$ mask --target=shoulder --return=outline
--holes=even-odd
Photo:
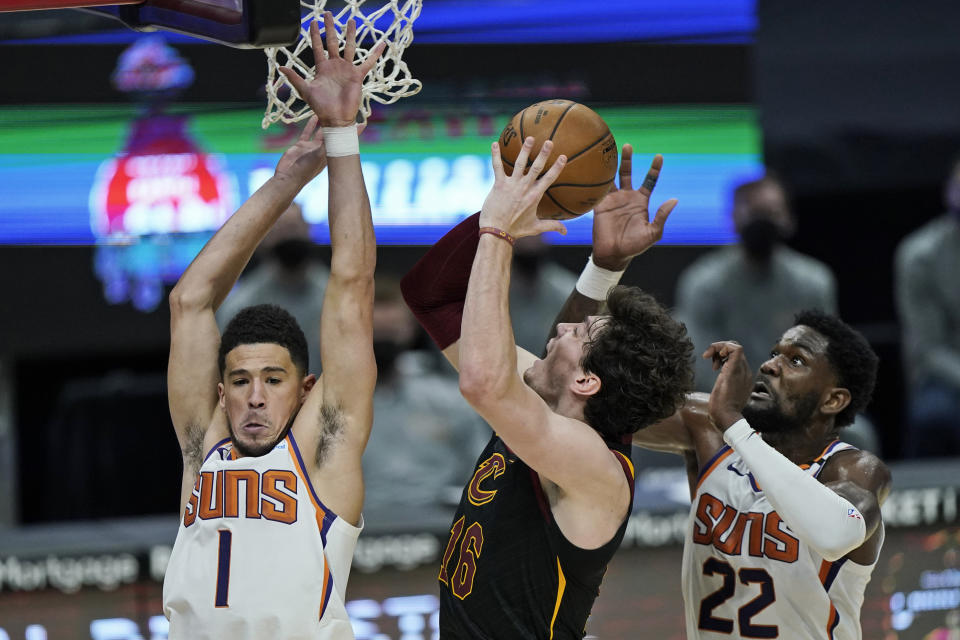
[[[839,481],[848,481],[874,493],[881,503],[889,493],[892,477],[889,467],[875,455],[869,452],[857,449],[848,449],[839,452],[832,456],[825,464],[818,478],[823,483]]]
[[[955,232],[955,224],[946,216],[941,216],[928,222],[908,235],[901,241],[896,250],[896,261],[899,266],[903,266],[933,254],[940,245]]]
[[[802,275],[807,281],[815,281],[824,284],[832,283],[834,280],[834,275],[830,267],[825,263],[813,257],[794,250],[788,247],[783,247],[781,254],[785,263],[798,275]]]

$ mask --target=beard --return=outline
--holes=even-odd
[[[756,407],[749,403],[742,409],[742,414],[753,429],[762,434],[767,433],[787,433],[801,431],[808,425],[818,407],[819,401],[819,394],[814,391],[806,395],[796,398],[794,404],[794,411],[790,413],[785,412],[778,398],[771,397],[772,402],[767,406]]]
[[[278,435],[272,442],[256,443],[247,444],[240,441],[237,437],[231,422],[227,421],[232,444],[239,454],[245,457],[260,457],[271,451],[279,442],[285,438],[291,427],[299,411],[296,411],[289,419],[287,423]]]

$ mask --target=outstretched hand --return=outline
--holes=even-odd
[[[677,204],[677,199],[670,199],[663,203],[657,211],[653,221],[649,221],[649,200],[663,164],[663,156],[656,154],[642,185],[636,191],[632,187],[632,145],[624,144],[619,172],[620,183],[619,188],[615,187],[595,206],[593,226],[593,261],[600,267],[614,271],[624,270],[632,258],[644,252],[662,238],[664,226],[669,215]]]
[[[560,155],[551,167],[544,173],[546,162],[553,146],[552,141],[545,141],[528,172],[514,170],[510,176],[505,175],[499,145],[496,141],[492,146],[492,157],[495,180],[494,185],[484,201],[480,216],[480,226],[501,229],[516,238],[539,234],[549,230],[566,234],[565,226],[556,221],[540,219],[536,214],[537,206],[546,190],[556,180],[566,163],[566,155]],[[526,137],[515,162],[515,167],[525,167],[534,144],[534,137]]]
[[[356,22],[350,19],[347,24],[343,57],[340,53],[332,12],[326,11],[324,15],[326,42],[325,46],[315,21],[310,26],[311,43],[315,61],[315,76],[311,79],[305,79],[288,67],[279,67],[302,99],[307,102],[318,118],[321,126],[330,127],[342,127],[354,124],[360,106],[362,81],[385,49],[386,43],[382,41],[372,49],[365,60],[359,65],[354,64],[356,48]]]
[[[712,359],[714,370],[721,370],[709,398],[708,409],[711,420],[718,429],[725,430],[742,417],[742,411],[748,400],[754,385],[754,376],[745,357],[742,346],[735,341],[713,342],[703,355],[704,358]]]
[[[312,116],[304,127],[298,139],[281,157],[276,167],[275,174],[279,176],[287,176],[299,181],[305,185],[322,172],[327,165],[327,161],[321,129],[318,125],[318,116]]]

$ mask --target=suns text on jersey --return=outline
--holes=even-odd
[[[270,470],[262,472],[251,469],[236,469],[200,473],[184,512],[183,519],[184,526],[190,527],[198,517],[204,520],[212,519],[244,517],[250,519],[265,519],[290,525],[297,520],[297,474],[288,470]]]
[[[739,556],[745,552],[754,557],[763,557],[787,563],[795,562],[798,558],[799,540],[784,529],[783,521],[775,511],[767,512],[741,512],[707,492],[700,495],[695,514],[693,541],[698,544],[713,546],[726,555]]]

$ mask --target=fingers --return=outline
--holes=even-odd
[[[320,34],[319,27],[316,21],[313,21],[310,26],[310,32],[311,46],[314,56],[315,67],[325,60],[323,41]]]
[[[678,203],[678,199],[673,198],[664,202],[657,211],[653,223],[653,225],[662,229],[669,215]]]
[[[559,233],[562,235],[566,235],[567,231],[566,227],[558,221],[550,220],[542,220],[537,223],[536,230],[537,235],[550,231],[554,231]]]
[[[364,77],[371,70],[376,62],[386,49],[387,41],[381,41],[372,49],[370,51],[367,57],[359,67],[362,74]]]
[[[713,359],[713,369],[717,370],[724,366],[731,357],[736,358],[742,355],[742,346],[738,343],[734,341],[713,342],[701,356],[705,359]]]
[[[300,141],[309,141],[313,139],[314,134],[318,132],[318,117],[315,115],[311,116],[300,135]]]
[[[540,186],[541,192],[545,192],[556,180],[566,165],[567,157],[561,154],[551,166],[547,172],[541,176],[537,182]],[[540,155],[544,155],[542,151]]]
[[[526,175],[531,179],[536,179],[543,173],[547,159],[553,147],[552,141],[548,140],[541,147],[540,151],[532,164],[531,169]]]
[[[514,164],[515,168],[523,168],[527,166],[528,159],[535,140],[532,136],[528,136],[524,140]],[[513,175],[520,175],[520,172],[515,171]]]
[[[499,144],[495,142],[493,142],[491,148],[492,163],[496,182],[502,181],[505,177]]]
[[[356,21],[350,18],[347,23],[345,38],[345,45],[343,55],[344,59],[349,62],[353,62],[355,54],[356,44]]]
[[[290,84],[301,98],[305,100],[307,95],[307,89],[305,80],[295,71],[287,67],[279,67],[280,72],[284,74]]]
[[[622,149],[620,166],[619,171],[619,179],[620,189],[628,190],[632,189],[632,161],[633,149],[631,144],[625,144]]]
[[[325,29],[326,41],[326,50],[329,58],[334,58],[339,57],[339,43],[335,27],[332,12],[326,11],[323,16]]]
[[[659,154],[655,155],[650,167],[642,184],[638,191],[649,197],[656,185],[663,162],[663,157]]]

